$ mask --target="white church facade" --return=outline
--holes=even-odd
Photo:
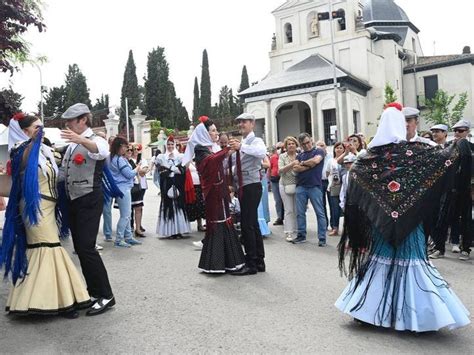
[[[330,11],[328,0],[288,0],[273,12],[275,19],[275,31],[270,56],[270,72],[257,84],[239,93],[245,102],[245,111],[254,114],[257,119],[257,132],[264,137],[267,144],[272,145],[288,136],[306,132],[319,139],[323,139],[329,144],[356,132],[363,132],[367,137],[374,136],[384,102],[384,88],[387,83],[393,88],[400,102],[407,106],[420,106],[424,97],[429,97],[439,88],[454,94],[467,92],[469,101],[465,111],[467,117],[474,117],[474,57],[467,48],[464,54],[448,56],[424,57],[418,36],[419,29],[411,22],[403,10],[392,0],[332,0],[332,7],[344,16],[333,20],[334,36],[331,42],[330,21],[318,21],[318,14]],[[337,96],[335,92],[333,81],[335,75],[337,79]],[[332,64],[333,42],[336,71]]]

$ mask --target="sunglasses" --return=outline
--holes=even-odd
[[[454,129],[453,131],[457,133],[463,133],[469,130],[467,129]]]

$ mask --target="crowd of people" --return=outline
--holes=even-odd
[[[418,110],[394,104],[384,110],[376,136],[367,144],[364,134],[353,134],[343,141],[334,142],[330,152],[324,141],[317,141],[307,133],[287,137],[268,151],[262,139],[254,134],[255,116],[245,113],[236,118],[240,133],[239,138],[218,132],[212,119],[202,116],[185,147],[177,148],[179,141],[172,136],[167,138],[163,152],[157,152],[149,163],[141,157],[142,146],[128,142],[123,136],[110,137],[108,142],[90,130],[90,112],[86,105],[76,103],[63,114],[67,129],[62,131],[63,138],[70,142],[62,160],[56,159],[52,149],[42,143],[42,123],[36,116],[17,116],[10,121],[12,187],[9,195],[0,260],[7,274],[12,273],[13,287],[6,305],[9,313],[36,313],[59,314],[75,319],[81,307],[88,307],[87,315],[101,314],[116,303],[97,244],[97,235],[102,214],[104,240],[112,242],[117,249],[141,245],[146,235],[142,220],[148,173],[153,172],[153,182],[159,187],[160,203],[157,219],[156,233],[160,239],[186,239],[192,231],[191,222],[196,222],[197,230],[204,233],[203,239],[193,245],[202,252],[197,266],[203,273],[229,273],[237,277],[266,272],[264,238],[271,235],[268,191],[272,191],[277,215],[273,225],[282,226],[286,242],[296,245],[307,242],[307,215],[309,201],[316,215],[318,247],[327,247],[327,237],[339,237],[339,267],[351,280],[335,305],[359,321],[400,330],[426,331],[448,327],[455,328],[469,323],[468,312],[429,260],[443,257],[447,238],[451,240],[453,252],[459,252],[461,260],[469,260],[472,240],[471,211],[472,144],[465,139],[470,131],[470,121],[462,120],[454,125],[455,140],[447,142],[448,126],[436,125],[431,128],[432,136],[418,135]],[[85,282],[80,277],[57,237],[70,229],[75,251],[79,258]],[[46,253],[60,266],[53,270],[38,267],[37,253]],[[48,273],[55,273],[62,281],[46,292],[36,281],[48,279]],[[46,297],[58,287],[65,290],[63,299],[52,298],[39,305],[38,300]],[[119,214],[114,238],[112,234],[112,208],[118,208]],[[345,258],[350,259],[349,268],[345,267]],[[419,309],[421,302],[429,314]]]

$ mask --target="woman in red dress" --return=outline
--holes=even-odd
[[[238,240],[229,209],[230,198],[222,161],[230,155],[231,151],[227,148],[220,150],[216,143],[218,133],[216,127],[210,119],[204,116],[200,118],[201,123],[196,128],[188,143],[183,161],[184,165],[195,156],[196,167],[200,177],[205,206],[207,227],[198,268],[205,273],[223,273],[227,271],[235,271],[239,269],[245,264],[245,260],[241,245]]]

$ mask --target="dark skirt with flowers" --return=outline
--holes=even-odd
[[[195,220],[199,219],[205,219],[206,217],[205,210],[205,206],[202,192],[201,185],[194,185],[195,192],[196,196],[196,200],[194,203],[186,205],[186,210],[189,222],[197,221]]]

